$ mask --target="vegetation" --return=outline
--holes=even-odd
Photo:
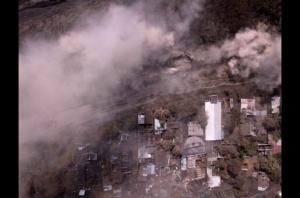
[[[251,27],[256,26],[257,22],[262,22],[270,25],[276,28],[277,31],[281,31],[281,0],[267,0],[263,1],[255,0],[230,0],[224,1],[212,0],[206,2],[204,6],[205,13],[199,19],[195,20],[192,26],[192,32],[195,36],[195,41],[200,44],[212,43],[220,41],[224,39],[233,36],[237,32],[247,27]]]
[[[172,140],[164,140],[164,139],[160,141],[159,145],[166,151],[171,151],[174,147],[175,145]]]
[[[239,156],[242,160],[244,157],[245,156],[252,156],[256,155],[256,142],[250,140],[246,138],[242,137],[240,140],[238,147],[238,149],[240,156]]]
[[[262,124],[264,128],[268,131],[268,133],[272,134],[273,136],[274,141],[281,139],[281,116],[277,114],[273,114],[275,115],[270,115],[268,116],[264,119]]]
[[[174,157],[181,157],[181,151],[178,145],[175,145],[172,150],[171,153]]]
[[[270,115],[265,118],[262,124],[263,124],[263,127],[269,132],[273,132],[281,129],[281,116],[280,116],[276,114],[274,115]]]
[[[271,155],[267,157],[261,156],[258,158],[259,166],[259,170],[264,172],[270,177],[271,181],[278,183],[282,182],[281,181],[281,167],[277,158]]]

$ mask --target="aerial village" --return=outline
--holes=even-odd
[[[200,105],[203,105],[205,112],[203,120],[178,120],[170,113],[161,108],[151,111],[147,110],[137,113],[135,130],[129,131],[119,131],[111,135],[102,149],[89,144],[82,144],[77,146],[77,157],[73,169],[76,179],[73,191],[73,197],[92,197],[93,191],[101,192],[102,197],[213,197],[223,198],[246,197],[251,194],[264,193],[273,187],[273,180],[278,180],[276,176],[270,178],[271,173],[266,160],[270,156],[281,155],[281,138],[268,132],[266,125],[267,116],[277,116],[280,112],[280,96],[272,97],[269,103],[261,102],[259,97],[242,98],[238,101],[228,97],[220,98],[216,95],[208,95]],[[233,110],[238,108],[239,119],[234,120],[234,131],[230,132],[226,127],[232,118]],[[281,190],[278,186],[274,188],[277,197],[281,197]],[[230,138],[230,133],[238,133],[234,138]],[[230,178],[234,178],[234,182],[230,184]],[[233,148],[239,148],[237,153]],[[272,121],[269,127],[273,128]],[[245,148],[247,144],[251,149]],[[242,194],[237,195],[236,191]],[[166,116],[168,112],[170,116]]]

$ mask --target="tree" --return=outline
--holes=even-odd
[[[177,108],[174,104],[170,104],[172,105],[169,105],[168,109],[171,117],[176,117],[177,113]]]
[[[237,177],[240,171],[242,164],[242,162],[237,158],[236,158],[229,160],[227,163],[227,171],[232,178],[233,178]]]
[[[181,151],[178,145],[175,145],[172,150],[171,152],[174,157],[181,157]]]
[[[159,144],[160,144],[161,147],[166,151],[171,151],[174,147],[175,146],[172,140],[161,140]]]
[[[264,119],[262,124],[265,129],[270,132],[272,132],[276,130],[281,128],[281,117],[277,115],[273,115],[275,116],[268,116]]]
[[[270,177],[271,181],[276,182],[276,183],[281,182],[281,167],[278,160],[273,156],[271,156],[265,157],[261,156],[258,158],[259,166],[259,170],[264,172]]]

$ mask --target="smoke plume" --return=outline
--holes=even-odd
[[[196,60],[209,64],[218,64],[225,60],[232,74],[241,76],[247,78],[254,74],[254,80],[262,89],[271,90],[281,84],[281,36],[278,34],[269,32],[262,28],[255,29],[246,29],[237,33],[234,38],[226,40],[220,45],[214,45],[199,49],[193,54]]]

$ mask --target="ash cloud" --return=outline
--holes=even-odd
[[[251,77],[252,73],[254,76],[253,80],[258,84],[260,88],[267,90],[271,90],[281,84],[281,37],[279,34],[266,30],[265,26],[259,26],[255,29],[248,28],[237,33],[234,38],[225,40],[219,45],[215,45],[199,48],[193,55],[197,61],[207,64],[220,64],[225,62],[232,75],[239,75],[246,78]]]

